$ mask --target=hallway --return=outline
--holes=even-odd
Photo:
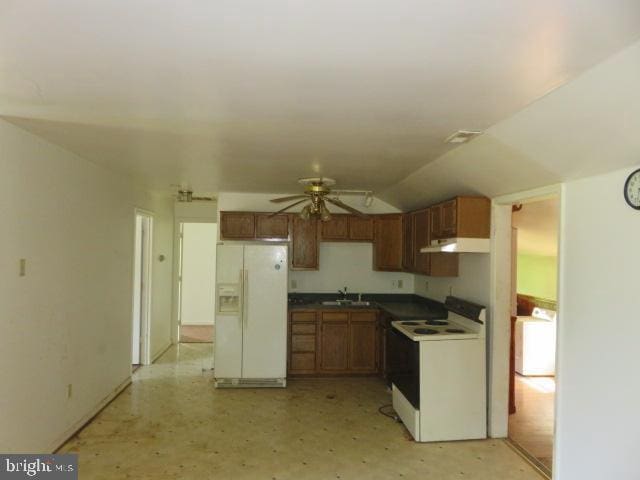
[[[437,444],[417,444],[411,441],[401,425],[378,413],[377,409],[391,399],[378,378],[293,380],[285,390],[213,390],[211,344],[182,344],[171,348],[156,364],[139,369],[133,376],[133,384],[59,451],[79,453],[79,472],[82,479],[156,479],[160,478],[191,479],[290,479],[435,478],[442,480],[453,478],[538,480],[540,476],[501,440],[474,441]]]

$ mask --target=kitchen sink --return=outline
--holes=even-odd
[[[370,306],[371,302],[367,301],[363,301],[341,300],[335,300],[333,301],[324,301],[323,300],[322,305],[331,306]]]

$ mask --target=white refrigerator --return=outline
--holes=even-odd
[[[288,270],[287,246],[278,244],[252,244],[222,243],[217,246],[216,280],[216,308],[214,360],[215,387],[286,387],[287,294]]]

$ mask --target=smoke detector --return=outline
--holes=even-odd
[[[456,144],[466,143],[467,142],[476,136],[482,133],[481,131],[465,130],[459,130],[446,138],[445,143]]]

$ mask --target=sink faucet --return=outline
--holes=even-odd
[[[338,292],[341,296],[342,294],[343,299],[347,300],[347,288],[345,285],[344,290],[338,290]]]

